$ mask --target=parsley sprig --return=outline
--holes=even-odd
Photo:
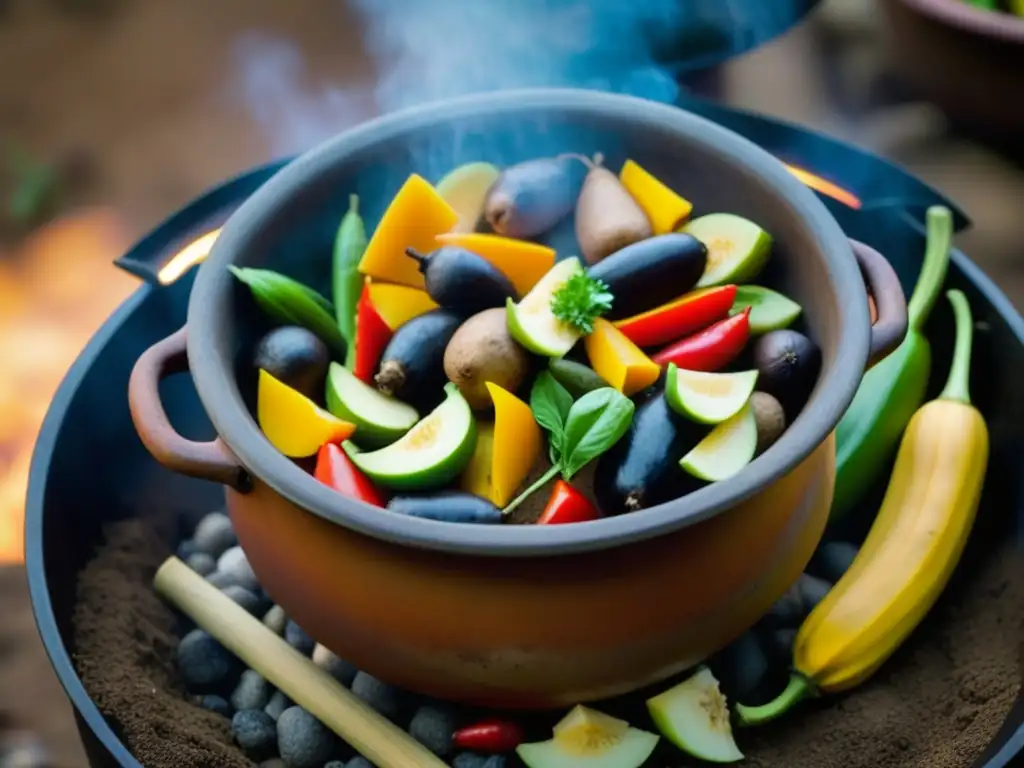
[[[607,285],[601,280],[592,278],[584,272],[578,272],[571,277],[552,295],[551,310],[555,317],[574,327],[583,335],[593,332],[594,320],[611,309],[614,298]]]

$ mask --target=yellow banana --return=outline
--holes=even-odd
[[[801,626],[793,646],[793,672],[788,687],[773,701],[759,707],[736,707],[741,723],[752,725],[775,719],[807,696],[844,691],[865,681],[896,651],[935,603],[957,564],[971,530],[982,491],[989,453],[988,431],[983,417],[970,403],[968,387],[972,341],[971,310],[962,291],[947,292],[956,317],[956,339],[951,372],[940,397],[922,406],[913,416],[902,439],[891,478],[880,511],[854,563]]]

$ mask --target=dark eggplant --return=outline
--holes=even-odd
[[[753,365],[759,370],[758,388],[776,398],[783,406],[789,424],[793,421],[807,401],[817,381],[822,361],[820,348],[804,334],[788,329],[771,331],[757,339],[752,348]]]
[[[253,363],[256,368],[265,370],[280,381],[316,401],[322,401],[327,371],[331,356],[327,346],[316,334],[300,326],[283,326],[270,331],[258,341],[253,358]]]
[[[461,316],[448,310],[436,309],[410,320],[397,330],[383,352],[378,372],[374,378],[378,389],[416,407],[421,413],[440,403],[444,396],[444,386],[447,381],[443,365],[445,348],[462,322]]]
[[[638,407],[629,430],[612,448],[600,458],[595,470],[595,496],[603,513],[610,516],[648,508],[681,496],[697,487],[697,482],[679,467],[679,459],[695,446],[710,429],[680,417],[667,405],[664,393],[660,392]]]
[[[424,276],[426,290],[430,297],[441,307],[468,317],[487,309],[506,306],[507,298],[517,302],[519,298],[512,283],[503,273],[482,257],[464,248],[456,246],[443,246],[425,255],[411,248],[406,249],[406,254],[417,261]]]
[[[704,272],[707,259],[707,247],[689,234],[673,233],[649,238],[623,248],[587,269],[589,275],[604,282],[615,297],[612,308],[605,316],[609,319],[624,318],[650,309],[683,295],[694,287]]]
[[[507,168],[501,173],[486,195],[483,207],[484,218],[494,233],[515,238],[532,238],[550,231],[573,210],[588,169],[585,158],[575,155],[560,155],[555,157],[530,160]]]
[[[458,492],[444,492],[428,496],[397,496],[392,498],[386,507],[390,511],[409,516],[446,522],[485,524],[500,524],[502,520],[502,511],[489,501],[473,494]]]

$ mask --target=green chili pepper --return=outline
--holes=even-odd
[[[969,4],[982,9],[991,10],[997,10],[997,0],[966,0]]]
[[[944,206],[932,206],[927,213],[927,245],[921,272],[908,305],[909,324],[905,339],[897,349],[865,374],[853,401],[836,428],[837,456],[837,473],[830,522],[843,518],[883,474],[910,419],[924,401],[931,365],[931,348],[922,330],[944,282],[949,263],[952,232],[952,213]]]
[[[1014,14],[1018,16],[1024,17],[1024,0],[1009,0],[1008,6],[1010,11]]]
[[[342,220],[335,239],[333,259],[333,296],[335,312],[338,327],[348,346],[347,366],[351,371],[355,342],[355,331],[357,306],[364,283],[363,277],[358,270],[359,263],[368,244],[368,240],[364,223],[358,211],[359,199],[357,195],[351,194],[349,208]]]
[[[258,306],[270,317],[280,323],[305,327],[323,340],[337,357],[342,357],[346,350],[346,343],[335,321],[333,305],[313,289],[289,277],[270,270],[229,266],[229,270],[238,279],[249,287]]]

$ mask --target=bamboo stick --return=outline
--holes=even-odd
[[[303,707],[379,768],[447,768],[443,762],[401,729],[379,714],[228,597],[193,571],[178,558],[172,556],[165,561],[155,575],[154,586],[158,593],[194,620],[196,624],[299,705]]]

